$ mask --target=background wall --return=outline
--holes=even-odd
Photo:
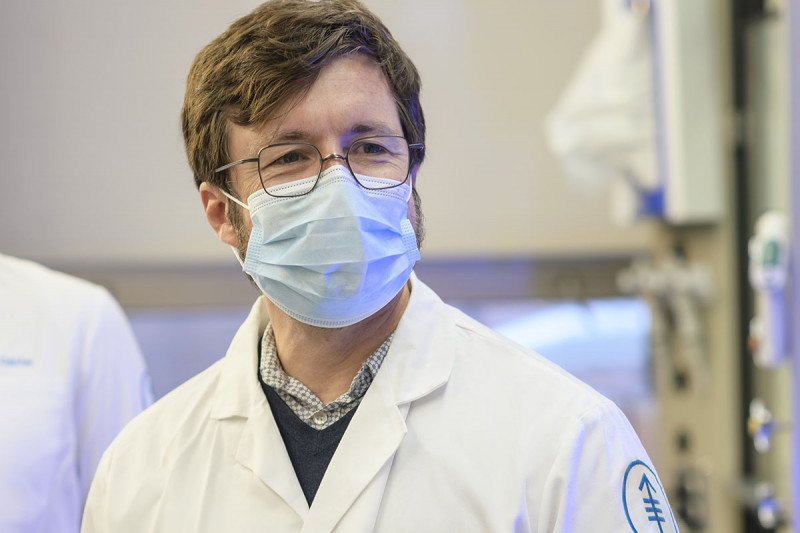
[[[258,2],[242,0],[191,0],[131,2],[79,0],[67,3],[37,0],[0,4],[0,154],[4,200],[0,215],[0,251],[75,271],[76,265],[233,264],[230,254],[208,231],[183,152],[178,120],[186,73],[197,50]],[[647,227],[624,230],[612,227],[605,202],[606,189],[578,193],[565,181],[557,163],[545,148],[542,123],[599,24],[599,4],[593,0],[565,0],[558,2],[455,0],[367,0],[384,19],[423,73],[423,99],[429,126],[429,156],[418,181],[430,230],[424,256],[608,255],[643,249],[650,234]]]

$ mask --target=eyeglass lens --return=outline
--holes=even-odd
[[[292,143],[267,146],[260,151],[258,164],[260,177],[265,190],[273,196],[298,196],[309,193],[315,186],[316,179],[312,179],[320,174],[323,162],[321,154],[313,145],[302,143]],[[409,147],[404,137],[384,136],[357,139],[348,149],[346,157],[351,171],[362,186],[369,189],[381,189],[393,187],[406,180],[409,168]],[[290,188],[287,192],[270,188],[302,181],[304,186]],[[363,177],[381,178],[381,180],[370,180]]]

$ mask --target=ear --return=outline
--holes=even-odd
[[[238,248],[239,244],[237,235],[235,229],[228,219],[228,212],[229,200],[222,193],[219,188],[207,182],[202,182],[199,188],[200,196],[206,217],[213,231],[222,242],[234,247]]]

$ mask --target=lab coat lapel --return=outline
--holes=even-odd
[[[284,443],[269,406],[264,398],[262,405],[256,405],[246,423],[236,454],[237,462],[252,472],[268,487],[281,497],[301,518],[305,517],[309,509]]]
[[[450,330],[442,327],[443,320],[429,320],[431,308],[437,310],[432,314],[438,319],[444,307],[439,299],[430,289],[413,277],[412,297],[397,330],[388,354],[350,423],[329,465],[307,517],[303,532],[331,531],[339,524],[342,531],[369,531],[373,529],[394,456],[407,431],[405,420],[412,401],[432,392],[447,382],[453,364],[453,345],[450,341]],[[346,513],[358,499],[358,512]]]
[[[359,527],[349,527],[348,530],[368,531],[372,528],[394,454],[406,433],[404,418],[408,408],[404,405],[402,410],[397,407],[387,387],[379,386],[377,376],[353,417],[327,469],[308,515],[303,532],[331,531],[366,488],[372,484],[366,503],[367,510],[358,514]]]
[[[250,314],[234,337],[226,355],[213,403],[211,417],[223,424],[235,420],[246,419],[236,450],[236,461],[260,479],[262,483],[278,495],[302,518],[308,513],[308,507],[274,418],[258,379],[257,363],[258,359],[257,348],[268,321],[268,315],[262,297],[253,306]]]

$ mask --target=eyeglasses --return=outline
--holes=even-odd
[[[257,157],[242,159],[229,163],[214,170],[215,174],[243,163],[258,163],[258,171],[262,186],[267,194],[277,197],[292,197],[306,195],[314,189],[319,179],[325,161],[336,159],[343,160],[358,183],[366,189],[375,190],[392,188],[404,184],[408,177],[410,168],[410,150],[421,150],[425,146],[421,143],[409,144],[402,135],[361,137],[350,144],[344,156],[334,153],[324,157],[314,145],[306,143],[281,143],[269,145],[259,150]],[[278,185],[295,185],[285,190]],[[376,180],[368,178],[380,178]]]

